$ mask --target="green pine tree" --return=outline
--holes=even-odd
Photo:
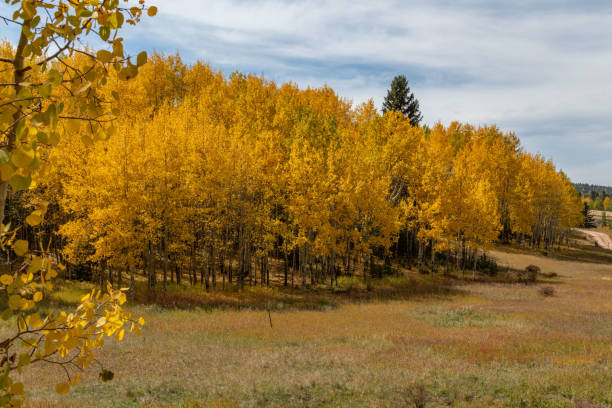
[[[394,78],[383,103],[382,112],[393,111],[399,111],[405,116],[409,117],[411,125],[418,126],[422,119],[422,115],[420,111],[419,102],[411,91],[406,78],[404,75],[399,75]]]
[[[595,223],[592,215],[591,215],[589,207],[587,203],[585,201],[584,205],[584,209],[583,207],[582,213],[584,217],[583,228],[596,228],[596,224]]]

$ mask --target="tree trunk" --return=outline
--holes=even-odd
[[[163,288],[164,294],[167,290],[167,285],[168,263],[168,231],[166,227],[165,228],[165,233],[163,245],[164,258],[163,269]]]
[[[22,30],[18,44],[15,50],[15,54],[13,60],[13,79],[15,96],[19,94],[23,87],[21,84],[24,82],[25,76],[23,51],[28,42],[28,40],[24,31]],[[13,124],[9,130],[6,145],[8,151],[12,150],[15,143],[16,131],[18,125],[21,120],[21,110],[17,109],[12,118]],[[3,224],[5,216],[5,211],[8,188],[8,180],[0,182],[0,224]]]
[[[225,290],[226,286],[226,271],[227,273],[225,262],[225,250],[221,258],[221,263],[222,283],[222,290]]]
[[[149,253],[148,256],[148,263],[149,271],[148,276],[149,286],[150,290],[154,291],[156,282],[155,275],[156,274],[155,267],[155,259],[153,251],[153,247],[151,241],[149,241],[148,244]]]
[[[129,292],[130,296],[130,300],[133,304],[135,297],[135,284],[134,267],[130,265],[129,269],[130,279],[130,287]]]
[[[212,289],[216,291],[216,271],[217,267],[216,256],[214,249],[214,246],[211,246],[211,259],[212,285]]]
[[[286,248],[286,244],[285,246],[284,257],[284,287],[287,287],[288,283],[288,257]]]
[[[104,277],[103,279],[104,271],[104,260],[102,260],[102,261],[97,267],[98,271],[98,275],[100,290],[104,291]]]
[[[114,274],[113,276],[114,270],[113,272],[113,267],[108,267],[107,270],[107,280],[110,284],[112,287],[114,284]]]
[[[418,267],[417,268],[418,272],[421,272],[422,269],[423,257],[424,248],[422,247],[424,246],[422,240],[419,240],[418,243],[418,264],[417,262]]]

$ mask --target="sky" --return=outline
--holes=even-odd
[[[403,74],[420,103],[424,123],[431,125],[439,121],[446,124],[456,120],[477,125],[496,124],[504,131],[514,131],[528,151],[550,158],[575,182],[612,185],[612,1],[604,0],[435,0],[419,1],[303,0],[148,0],[147,4],[156,5],[159,11],[157,16],[125,31],[126,49],[134,54],[141,50],[180,54],[185,64],[203,60],[227,74],[237,70],[260,75],[277,82],[292,81],[302,87],[332,86],[340,96],[357,104],[372,99],[379,109],[393,76]],[[0,24],[0,37],[10,37],[9,30]],[[6,6],[2,4],[0,14],[5,15]]]

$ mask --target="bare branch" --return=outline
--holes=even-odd
[[[2,16],[0,16],[0,20],[1,19],[8,25],[9,22],[12,23],[19,25],[23,25],[23,24],[19,22],[9,18]]]

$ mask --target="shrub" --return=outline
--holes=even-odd
[[[540,296],[541,295],[547,297],[554,296],[555,292],[555,290],[553,287],[549,286],[544,286],[539,289]]]
[[[412,407],[417,408],[425,408],[430,400],[430,395],[423,384],[419,383],[416,383],[407,388],[405,392],[407,402],[411,404]]]
[[[490,276],[497,276],[499,268],[498,267],[497,262],[493,259],[483,254],[478,260],[476,264],[476,269]]]
[[[553,278],[558,277],[558,274],[554,272],[549,272],[551,273],[543,273],[542,275],[547,278]]]
[[[385,276],[391,276],[399,274],[399,270],[395,267],[388,264],[379,264],[374,262],[370,265],[369,272],[370,276],[378,278],[381,278]]]
[[[540,269],[538,266],[534,265],[531,265],[527,266],[524,272],[521,277],[522,278],[521,280],[525,282],[535,282],[537,277],[538,273],[540,273]]]

